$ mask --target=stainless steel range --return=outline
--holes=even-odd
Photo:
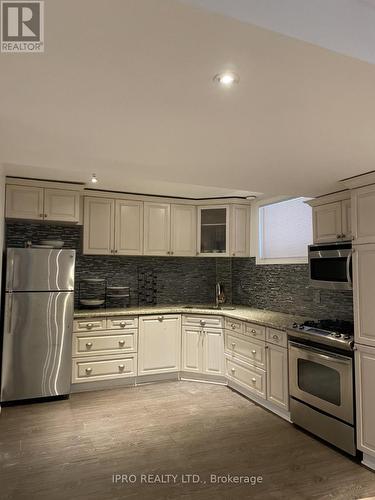
[[[296,324],[288,331],[289,359],[290,408],[292,421],[296,424],[352,455],[356,455],[354,400],[353,363],[353,348],[354,344],[353,329],[353,324],[349,322],[326,320],[316,322],[308,321],[302,324]]]

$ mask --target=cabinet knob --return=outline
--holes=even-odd
[[[198,250],[196,253],[197,257],[199,254]]]
[[[252,328],[251,333],[256,334],[257,333],[255,329],[253,329]]]
[[[234,257],[236,255],[233,251],[232,256]]]
[[[119,370],[122,371],[124,370],[125,366],[122,364],[119,365]]]
[[[232,348],[235,348],[236,345],[237,344],[233,342],[231,345],[232,345]]]
[[[236,326],[233,322],[231,325],[232,330],[233,329],[237,328],[236,327]]]
[[[162,322],[164,320],[164,316],[158,316],[158,321]]]
[[[92,372],[92,368],[90,367],[86,368],[85,370],[87,374],[91,374]]]
[[[206,322],[204,320],[200,320],[200,324],[201,326],[205,326]]]
[[[120,327],[123,328],[126,326],[126,321],[121,321],[119,324]]]
[[[252,354],[255,355],[256,354],[256,350],[252,350]]]
[[[43,213],[40,213],[39,216],[41,218],[43,218]]]
[[[47,218],[48,216],[48,214],[44,214],[44,218]]]
[[[256,378],[252,378],[252,383],[256,383]]]
[[[91,348],[93,344],[91,343],[93,342],[87,342],[86,345],[87,348]]]
[[[173,255],[175,253],[172,251],[171,250],[170,255]]]
[[[235,372],[235,368],[231,368],[231,372],[234,373]]]
[[[340,239],[342,235],[341,234],[337,234],[336,238],[337,236],[337,239]]]
[[[119,343],[119,345],[124,346],[125,344],[125,340],[120,340]]]
[[[92,329],[94,325],[92,324],[94,323],[87,323],[86,328],[88,329]]]
[[[275,334],[273,335],[273,339],[278,340],[279,340],[279,336]]]
[[[344,238],[347,236],[344,234],[342,234],[341,237]]]

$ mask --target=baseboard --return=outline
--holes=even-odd
[[[261,398],[254,394],[243,386],[231,380],[228,380],[228,387],[243,395],[254,402],[287,421],[291,423],[290,411],[283,410],[269,402],[265,399]]]
[[[102,390],[114,389],[122,387],[131,387],[136,385],[136,377],[129,377],[131,378],[115,379],[111,379],[102,381],[77,383],[71,385],[71,393],[75,393],[95,391]]]
[[[375,471],[375,457],[372,456],[365,453],[363,453],[362,464],[372,470]]]
[[[150,383],[154,383],[164,381],[168,381],[179,380],[179,372],[169,372],[171,373],[154,374],[137,376],[135,380],[136,380],[136,385],[140,385]]]
[[[226,377],[222,376],[206,374],[202,374],[193,372],[180,372],[180,380],[187,381],[192,381],[222,385],[227,385],[227,381]]]

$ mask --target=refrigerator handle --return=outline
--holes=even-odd
[[[7,270],[6,277],[6,289],[7,291],[11,291],[13,290],[14,280],[14,257],[12,256],[9,261],[9,266]]]
[[[12,323],[13,303],[13,294],[14,293],[10,292],[6,294],[7,300],[6,316],[7,318],[7,332],[8,334],[12,334]]]

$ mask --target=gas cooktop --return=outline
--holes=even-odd
[[[318,344],[330,345],[341,349],[352,350],[354,343],[354,326],[352,322],[337,320],[328,320],[311,321],[307,321],[301,324],[294,323],[292,327],[293,332],[289,335],[308,340]]]

